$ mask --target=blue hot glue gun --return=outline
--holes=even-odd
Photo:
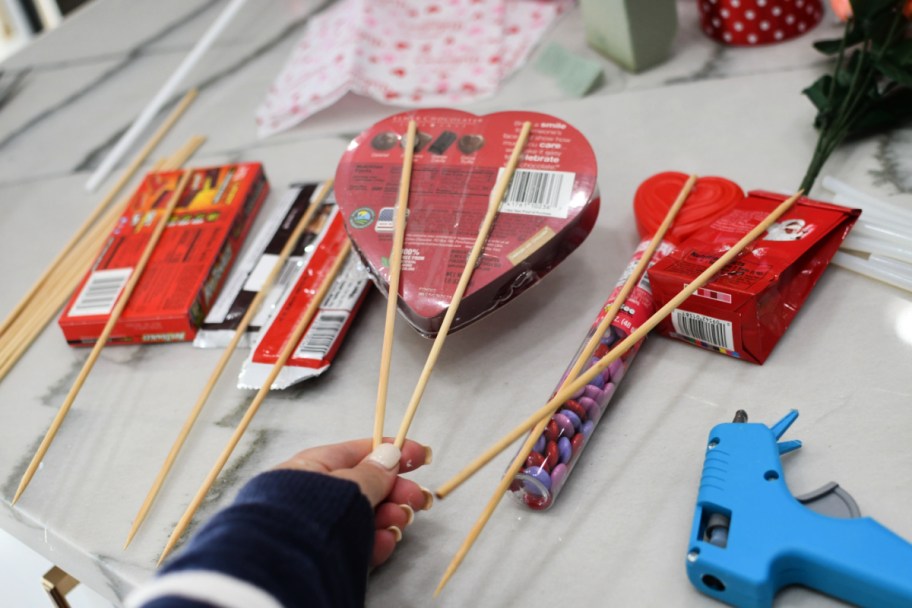
[[[834,482],[806,496],[793,497],[786,486],[779,456],[802,446],[800,441],[777,442],[799,415],[794,409],[774,426],[747,422],[747,415],[739,410],[733,423],[719,424],[710,432],[687,557],[687,575],[699,591],[723,602],[739,607],[769,607],[778,589],[791,584],[803,585],[860,606],[885,607],[912,606],[912,545],[869,517],[861,518],[855,501]]]

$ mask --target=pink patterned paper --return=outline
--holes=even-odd
[[[341,0],[311,20],[304,34],[256,113],[259,135],[263,137],[288,129],[335,102],[350,91],[399,106],[428,106],[464,103],[494,95],[502,79],[520,67],[556,17],[571,4],[573,0],[548,1],[544,0]]]

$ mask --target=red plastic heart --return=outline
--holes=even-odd
[[[696,231],[707,226],[717,218],[725,214],[745,197],[743,190],[735,183],[722,177],[699,177],[665,239],[674,243],[680,243]],[[673,204],[689,176],[678,172],[662,172],[643,181],[634,195],[634,210],[640,235],[644,238],[652,237],[662,222],[667,211]]]

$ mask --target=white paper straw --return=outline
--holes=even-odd
[[[84,186],[89,192],[94,191],[148,126],[166,102],[175,92],[182,81],[246,2],[246,0],[232,0],[204,34],[179,66],[105,158]]]

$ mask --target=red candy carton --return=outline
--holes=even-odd
[[[110,343],[150,343],[192,340],[200,323],[212,304],[268,191],[268,185],[260,163],[243,163],[216,167],[194,169],[181,198],[131,298],[111,335]],[[91,345],[97,340],[117,300],[183,173],[181,170],[148,174],[133,195],[124,214],[106,241],[99,256],[65,308],[59,323],[70,345]]]
[[[743,360],[762,364],[785,331],[862,211],[802,198],[759,239],[753,243],[709,283],[689,298],[658,326],[659,333]],[[659,308],[670,300],[689,282],[694,279],[763,219],[787,197],[763,191],[753,191],[728,213],[688,239],[673,253],[656,263],[647,273]]]

